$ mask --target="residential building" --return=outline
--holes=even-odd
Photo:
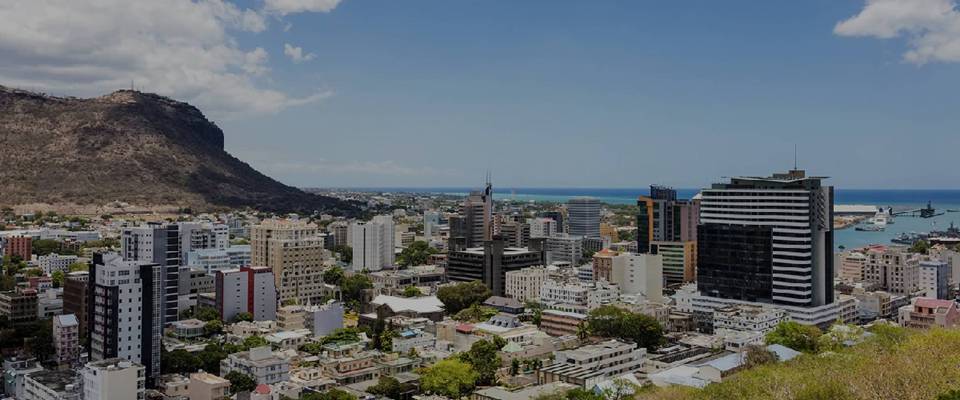
[[[600,238],[600,223],[601,205],[598,199],[592,198],[583,197],[570,199],[567,203],[567,210],[569,230],[569,234],[573,236],[596,238]]]
[[[310,329],[297,329],[295,330],[286,330],[270,333],[263,338],[275,349],[288,350],[294,350],[307,343],[311,340],[312,333]]]
[[[861,282],[865,280],[864,272],[867,259],[866,255],[860,251],[850,250],[852,251],[844,251],[838,254],[840,267],[839,272],[839,277],[846,282]]]
[[[191,263],[190,256],[192,252],[202,250],[218,250],[223,251],[227,249],[229,245],[229,227],[224,224],[218,224],[206,222],[180,222],[179,227],[181,246],[181,257],[184,266]]]
[[[29,324],[37,320],[38,314],[38,295],[36,289],[30,288],[19,287],[14,290],[5,292],[0,292],[0,316],[6,317],[9,322],[15,325]]]
[[[14,357],[4,358],[2,364],[2,383],[3,391],[7,396],[18,397],[22,396],[25,388],[25,379],[28,374],[38,372],[44,370],[35,359],[17,355],[12,356]]]
[[[272,269],[276,287],[279,293],[280,302],[294,300],[300,304],[317,304],[323,300],[325,287],[322,279],[324,255],[324,244],[316,225],[297,220],[267,220],[251,228],[251,265],[268,267]]]
[[[601,281],[587,283],[578,281],[546,279],[541,288],[539,298],[540,302],[546,308],[585,314],[603,305],[615,302],[619,297],[619,290],[616,285]]]
[[[539,300],[540,289],[543,285],[548,276],[547,268],[543,266],[534,266],[516,270],[505,272],[505,296],[513,298],[521,302],[525,302],[529,300],[535,301]]]
[[[158,381],[160,370],[160,350],[164,315],[163,270],[167,267],[153,262],[123,260],[117,253],[96,254],[89,273],[88,311],[89,359],[94,362],[118,358],[138,363],[145,369],[147,380],[153,387]]]
[[[506,247],[504,242],[499,236],[494,239],[483,243],[483,247],[469,248],[463,250],[449,252],[447,266],[447,277],[449,281],[460,282],[479,280],[492,290],[493,294],[501,296],[505,294],[505,274],[509,271],[513,271],[536,265],[543,265],[546,258],[543,239],[531,239],[531,248],[518,248]]]
[[[74,255],[60,255],[56,253],[52,253],[47,255],[38,255],[36,260],[37,264],[43,271],[45,275],[52,275],[56,270],[65,273],[69,272],[69,267],[70,265],[78,262],[79,257]]]
[[[323,337],[344,326],[344,309],[341,303],[332,301],[325,304],[314,306],[306,306],[304,310],[304,327],[310,330],[315,337]]]
[[[96,400],[135,399],[140,400],[144,398],[148,374],[144,365],[122,358],[111,358],[89,362],[81,371],[83,386],[83,400]]]
[[[89,273],[86,271],[76,271],[67,274],[64,280],[63,289],[63,312],[67,314],[72,314],[76,316],[79,324],[79,336],[84,339],[83,343],[88,346],[87,340],[88,318],[88,285]]]
[[[650,253],[655,254],[661,254],[663,261],[663,277],[665,285],[675,285],[685,283],[695,282],[697,251],[696,253],[697,242],[693,241],[652,241],[650,247]]]
[[[17,396],[17,399],[24,400],[82,400],[82,393],[81,380],[77,371],[68,369],[69,370],[46,370],[29,373],[24,376],[22,395]]]
[[[23,260],[28,262],[32,260],[32,244],[33,238],[30,236],[8,236],[4,238],[3,253],[4,256],[15,256],[19,257]]]
[[[212,374],[203,371],[190,374],[188,387],[190,400],[219,400],[228,397],[230,385],[230,381]]]
[[[538,217],[529,220],[530,232],[530,237],[549,237],[557,235],[562,230],[558,228],[559,223],[553,219],[550,218]]]
[[[539,328],[546,333],[553,336],[575,336],[582,325],[586,323],[587,318],[587,314],[573,312],[550,309],[542,310],[541,317],[541,323]]]
[[[58,364],[72,367],[78,363],[80,346],[79,341],[79,322],[76,316],[72,314],[56,315],[52,319],[52,329],[53,343],[56,353],[56,357]]]
[[[37,319],[49,319],[57,315],[63,314],[63,288],[53,288],[51,283],[51,287],[42,289],[38,294],[37,299]]]
[[[955,327],[960,321],[960,311],[958,311],[956,302],[952,300],[944,300],[928,298],[915,298],[912,305],[903,306],[899,310],[899,321],[902,326],[913,328],[926,329],[934,327],[949,328]]]
[[[237,371],[250,376],[259,384],[274,384],[289,380],[290,360],[280,353],[272,351],[270,346],[255,347],[247,351],[230,354],[227,358],[221,361],[220,373],[223,377],[233,371]]]
[[[937,260],[930,260],[919,262],[919,289],[924,292],[923,297],[938,299],[948,299],[950,286],[949,281],[952,272],[950,265],[943,261]]]
[[[892,319],[897,317],[899,308],[909,304],[909,298],[901,295],[894,295],[888,292],[882,291],[866,291],[860,288],[856,288],[852,294],[857,301],[860,321],[871,321],[877,319]]]
[[[351,266],[354,272],[369,271],[378,271],[394,264],[395,250],[395,239],[393,218],[389,215],[380,215],[367,222],[356,222],[351,226],[352,238],[351,242],[353,254]]]
[[[592,271],[593,273],[592,280],[603,280],[609,282],[611,281],[614,257],[618,255],[620,252],[609,249],[602,249],[593,255]]]
[[[435,296],[425,296],[410,298],[382,295],[378,295],[368,304],[371,312],[360,315],[360,323],[371,323],[379,318],[388,318],[396,316],[403,316],[411,318],[426,318],[435,322],[443,319],[443,303]]]
[[[799,307],[819,307],[833,302],[833,233],[832,229],[833,187],[822,185],[823,177],[807,177],[803,170],[792,170],[785,174],[775,174],[769,177],[734,177],[727,183],[719,183],[701,191],[700,222],[697,233],[698,249],[697,278],[698,287],[702,295],[716,298],[781,304]]]
[[[866,253],[866,260],[864,266],[864,282],[875,284],[891,293],[899,295],[912,295],[919,290],[920,282],[920,267],[921,255],[909,253],[908,249],[903,246],[875,246],[868,249]]]
[[[222,318],[226,321],[232,321],[238,313],[250,313],[256,321],[276,320],[277,311],[277,292],[274,284],[273,271],[267,267],[242,267],[238,269],[217,271],[215,280],[217,308]]]
[[[648,301],[661,302],[664,278],[663,254],[645,254],[619,253],[613,260],[610,282],[618,285],[622,295],[637,295]]]
[[[751,331],[760,332],[765,334],[773,330],[780,323],[789,319],[788,314],[783,310],[769,306],[753,305],[732,305],[725,307],[719,308],[715,310],[713,316],[714,320],[713,325],[715,330],[724,329],[739,331]]]
[[[163,289],[161,301],[163,314],[162,324],[176,321],[179,317],[179,271],[182,263],[181,256],[181,237],[178,224],[160,224],[152,223],[144,226],[124,228],[121,232],[121,254],[124,261],[136,261],[156,264],[163,267],[160,285]]]
[[[446,273],[444,268],[433,265],[423,265],[421,266],[414,266],[403,269],[395,270],[383,270],[369,273],[368,276],[370,278],[375,290],[383,294],[400,294],[406,287],[413,286],[420,288],[428,288],[431,292],[439,285],[446,281]]]
[[[564,235],[557,235],[545,238],[546,248],[546,264],[563,263],[569,263],[572,265],[579,265],[584,251],[583,242],[583,238],[578,236]]]
[[[576,349],[556,352],[556,359],[554,363],[538,370],[538,384],[545,384],[560,381],[586,388],[591,388],[595,385],[610,378],[632,373],[640,369],[646,359],[646,349],[637,347],[631,343],[626,343],[615,340],[610,340],[599,344],[582,346]]]

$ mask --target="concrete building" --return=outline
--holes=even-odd
[[[160,224],[152,223],[143,226],[124,228],[121,232],[121,255],[124,261],[136,261],[156,264],[162,266],[163,270],[160,276],[162,291],[161,306],[163,313],[162,323],[167,323],[175,321],[179,318],[179,269],[182,264],[181,237],[178,224]]]
[[[36,261],[38,266],[43,270],[45,275],[52,275],[56,270],[65,273],[69,272],[69,267],[70,265],[78,262],[79,257],[75,255],[61,255],[54,253],[46,255],[38,255]]]
[[[909,328],[928,329],[933,327],[948,328],[955,327],[960,321],[960,311],[957,310],[956,302],[949,300],[942,300],[927,298],[915,298],[912,305],[903,306],[899,310],[899,321],[901,325]]]
[[[218,250],[223,251],[227,249],[229,245],[229,227],[224,224],[218,224],[206,222],[180,222],[179,227],[181,246],[181,259],[184,265],[189,265],[191,261],[190,257],[192,252],[203,250]]]
[[[76,370],[44,370],[26,374],[24,378],[22,393],[16,397],[20,400],[83,400],[82,395],[82,387],[80,377]]]
[[[572,265],[579,265],[584,252],[583,242],[583,238],[578,236],[564,235],[557,235],[545,238],[546,248],[546,264],[563,263],[568,263]]]
[[[908,253],[906,246],[875,246],[866,251],[866,261],[864,265],[864,282],[875,284],[893,294],[902,295],[912,295],[919,290],[920,268],[921,255]]]
[[[261,347],[253,348],[248,351],[230,354],[227,358],[221,361],[220,376],[225,376],[234,370],[250,376],[259,384],[274,384],[289,380],[290,362],[282,353],[273,352],[270,346],[265,346]]]
[[[70,314],[56,316],[52,318],[52,326],[53,342],[56,354],[58,364],[73,367],[79,362],[79,352],[80,348],[79,341],[79,322],[75,315]]]
[[[530,300],[538,302],[541,288],[548,277],[548,270],[543,266],[534,266],[525,268],[519,270],[509,271],[505,273],[505,296],[514,298],[522,303]]]
[[[33,238],[30,236],[8,236],[3,239],[4,243],[3,248],[3,256],[15,256],[19,257],[23,260],[28,262],[32,260],[32,244]]]
[[[440,216],[440,212],[433,210],[428,210],[423,212],[424,237],[428,239],[434,236],[439,234]]]
[[[64,280],[63,301],[64,301],[63,310],[65,314],[72,314],[76,316],[79,324],[79,336],[84,339],[82,343],[86,344],[88,324],[88,309],[87,304],[88,296],[88,285],[89,273],[86,271],[75,271],[67,274]]]
[[[596,238],[600,238],[600,219],[601,205],[598,199],[582,197],[584,198],[575,198],[568,200],[567,207],[569,234],[573,236]]]
[[[395,242],[394,225],[392,217],[388,215],[380,215],[367,222],[356,222],[351,225],[352,238],[351,243],[353,254],[351,267],[354,272],[368,271],[378,271],[394,264],[395,250]]]
[[[663,277],[665,285],[673,285],[685,283],[695,282],[697,252],[696,251],[696,241],[652,241],[650,247],[650,253],[655,254],[661,254],[663,261]]]
[[[121,358],[111,358],[88,363],[81,371],[83,386],[83,400],[144,399],[147,379],[147,375],[144,365]]]
[[[664,278],[663,265],[663,256],[659,254],[643,254],[621,253],[613,258],[610,282],[618,285],[622,295],[641,296],[644,300],[661,303]]]
[[[924,292],[923,297],[938,299],[948,299],[950,286],[949,281],[951,274],[951,266],[944,261],[936,260],[922,261],[919,264],[919,289]]]
[[[619,297],[619,289],[614,285],[601,281],[588,283],[578,281],[546,279],[540,289],[539,300],[545,308],[585,314],[598,307],[615,302]]]
[[[539,328],[546,333],[553,336],[575,336],[580,326],[586,323],[587,315],[580,313],[550,309],[542,310],[541,317],[541,324]]]
[[[860,282],[864,281],[864,274],[867,257],[862,251],[849,250],[851,251],[844,251],[838,254],[840,268],[839,271],[839,278],[846,282]]]
[[[676,190],[665,186],[650,185],[650,196],[639,196],[637,204],[640,208],[638,218],[638,252],[645,253],[650,243],[655,241],[662,242],[697,242],[697,228],[699,221],[700,199],[684,200],[677,199]]]
[[[553,219],[549,218],[538,217],[529,220],[530,232],[530,237],[549,237],[557,235],[562,230],[558,228],[558,222]]]
[[[164,266],[144,261],[125,261],[117,253],[96,254],[89,273],[90,285],[88,304],[88,334],[90,338],[89,359],[94,362],[119,358],[140,364],[145,370],[147,379],[152,386],[157,384],[160,372],[160,356],[164,311],[161,285]]]
[[[613,262],[614,257],[618,255],[620,252],[609,249],[602,249],[594,254],[592,266],[593,280],[604,280],[610,283],[612,274]]]
[[[251,313],[255,321],[275,320],[277,313],[277,292],[274,284],[273,271],[267,267],[242,267],[238,269],[217,271],[215,282],[217,308],[222,318],[226,321],[232,321],[238,313]]]
[[[460,282],[479,280],[491,288],[494,295],[503,296],[505,292],[505,272],[519,270],[531,266],[544,264],[545,256],[543,239],[531,239],[531,248],[512,248],[506,247],[502,239],[496,237],[492,240],[485,242],[483,247],[454,251],[449,253],[447,265],[447,276],[449,281]]]
[[[428,293],[432,293],[438,285],[446,282],[446,272],[444,268],[433,265],[424,265],[420,266],[414,266],[403,269],[395,270],[383,270],[369,273],[368,276],[370,278],[375,290],[382,294],[399,295],[406,287],[413,286],[420,288],[426,288]]]
[[[703,296],[813,308],[833,303],[833,283],[834,269],[832,220],[833,198],[833,187],[822,185],[823,177],[807,177],[803,170],[792,170],[785,174],[775,174],[769,177],[736,177],[725,183],[719,183],[701,191],[700,222],[697,233],[698,249],[697,278],[698,288]]]
[[[324,253],[324,244],[316,225],[297,220],[267,220],[251,228],[251,265],[269,267],[273,272],[275,283],[281,303],[288,300],[294,300],[301,304],[316,304],[321,302],[324,297],[324,284],[322,280]]]
[[[646,358],[646,349],[638,348],[633,344],[610,340],[599,344],[582,346],[576,349],[556,352],[556,359],[554,363],[538,370],[538,384],[545,384],[560,381],[586,388],[591,388],[595,385],[610,378],[627,374],[640,370]]]
[[[197,249],[188,253],[188,259],[187,266],[194,268],[201,269],[209,274],[215,274],[217,271],[239,267],[233,265],[227,250],[221,249]]]
[[[15,325],[29,324],[37,320],[38,314],[38,295],[36,289],[30,288],[18,287],[17,289],[5,292],[0,292],[0,316],[6,317],[9,322]]]
[[[230,385],[230,381],[206,372],[191,373],[189,377],[188,391],[190,400],[219,400],[228,397]]]
[[[715,330],[724,329],[739,331],[747,331],[760,332],[765,334],[771,331],[781,322],[788,320],[788,314],[783,310],[768,306],[750,305],[734,305],[716,309],[713,316]]]
[[[492,184],[488,181],[483,191],[473,191],[464,199],[459,215],[449,217],[450,243],[447,247],[452,250],[460,250],[482,246],[484,242],[491,240],[494,234],[494,220],[493,216],[494,210]]]

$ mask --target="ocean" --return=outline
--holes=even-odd
[[[891,239],[903,233],[918,232],[928,232],[932,230],[945,230],[952,222],[960,227],[960,212],[944,212],[949,209],[960,210],[960,190],[881,190],[859,189],[835,189],[835,204],[861,204],[892,207],[896,210],[920,208],[930,202],[933,207],[944,214],[928,219],[904,216],[896,217],[893,224],[887,226],[884,232],[871,232],[857,231],[852,227],[836,231],[835,244],[837,249],[858,247],[874,244],[890,244]],[[648,189],[600,188],[495,188],[495,198],[500,200],[565,202],[571,198],[584,196],[593,197],[607,204],[635,204],[637,196],[649,194]],[[401,192],[438,193],[454,195],[465,195],[473,188],[366,188],[361,190],[376,192]],[[695,195],[700,189],[677,189],[679,198],[689,198]]]

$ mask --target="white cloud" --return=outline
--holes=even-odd
[[[305,61],[313,60],[315,58],[315,54],[311,53],[304,54],[302,47],[296,47],[291,45],[287,43],[288,44],[284,44],[284,54],[288,56],[294,63],[299,63]]]
[[[867,0],[863,10],[858,14],[835,25],[834,33],[843,36],[873,37],[883,39],[903,37],[908,40],[909,49],[904,55],[904,59],[911,63],[922,64],[933,61],[948,62],[960,62],[960,13],[954,0]]]
[[[236,31],[261,32],[268,28],[264,12],[240,8],[225,0],[108,0],[86,1],[64,0],[8,0],[0,2],[0,84],[59,94],[94,96],[129,86],[132,79],[139,88],[193,103],[217,117],[256,113],[274,113],[288,107],[314,102],[333,93],[319,91],[298,97],[268,87],[270,70],[267,51],[262,48],[244,49],[233,35]]]
[[[265,0],[265,5],[264,9],[269,12],[275,13],[281,15],[304,12],[331,12],[342,0]]]

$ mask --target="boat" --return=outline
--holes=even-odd
[[[947,209],[946,212],[960,212],[960,209]]]
[[[857,226],[855,229],[856,231],[877,232],[884,231],[885,227],[881,225],[874,224],[872,225]]]

